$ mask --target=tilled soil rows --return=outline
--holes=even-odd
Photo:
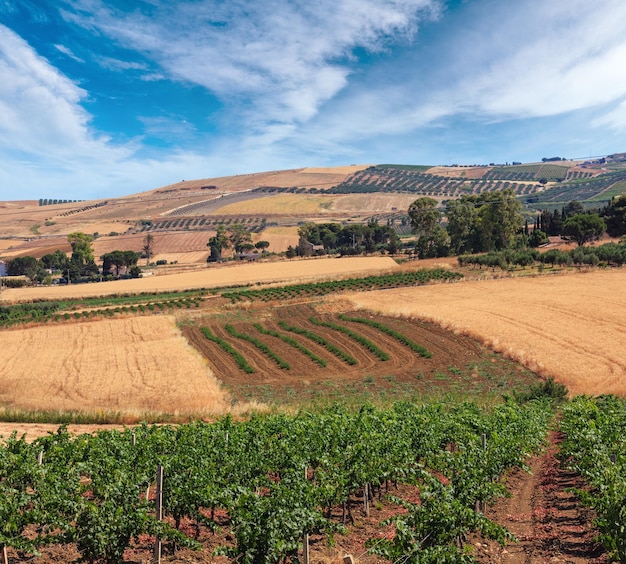
[[[318,313],[312,305],[300,304],[255,312],[255,320],[224,321],[224,319],[204,318],[182,328],[183,334],[208,360],[215,374],[236,397],[244,389],[272,386],[277,399],[286,390],[297,395],[313,385],[348,385],[365,381],[380,387],[410,383],[414,391],[427,391],[435,385],[443,390],[448,386],[481,387],[502,385],[502,381],[478,368],[480,364],[487,364],[489,370],[502,371],[508,370],[486,348],[469,337],[458,335],[427,322],[394,318],[360,312],[345,312],[348,317],[366,318],[384,325],[425,348],[433,356],[425,358],[395,338],[376,328],[360,323],[344,321],[336,313]],[[248,341],[231,336],[225,328],[228,323],[238,332],[252,336],[267,345],[277,355],[291,365],[289,370],[279,368],[278,364]],[[234,357],[202,334],[201,327],[207,327],[213,334],[226,341],[241,354],[255,371],[249,374],[239,367]],[[311,318],[319,322],[331,323],[345,327],[367,339],[389,355],[389,359],[385,361],[349,336],[335,329],[315,324]],[[315,334],[354,358],[357,362],[351,365],[308,337],[288,331],[280,322]],[[326,362],[323,368],[307,355],[275,336],[264,334],[253,325],[256,321],[263,329],[290,336]],[[521,372],[510,381],[517,386],[537,381],[532,375]]]

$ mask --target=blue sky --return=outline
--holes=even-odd
[[[0,200],[49,197],[85,199],[129,194],[188,179],[311,166],[330,166],[360,163],[440,164],[536,161],[545,156],[584,157],[626,151],[626,1],[617,0],[315,0],[0,0]]]

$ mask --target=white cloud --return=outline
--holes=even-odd
[[[89,129],[90,115],[81,107],[81,101],[86,97],[87,93],[59,72],[40,56],[23,40],[7,28],[0,25],[0,116],[0,149],[22,152],[44,158],[70,159],[80,155],[94,155],[111,151],[106,138],[98,138]]]
[[[126,47],[135,49],[152,58],[172,77],[204,86],[225,100],[251,100],[257,116],[262,114],[262,121],[303,122],[316,115],[320,107],[346,86],[350,70],[349,61],[355,48],[360,47],[374,51],[384,49],[390,36],[410,38],[415,31],[420,17],[434,17],[442,0],[320,0],[310,4],[285,0],[268,0],[261,2],[234,0],[224,3],[204,0],[199,2],[158,3],[157,17],[147,17],[136,12],[127,14],[115,13],[100,2],[77,3],[73,13],[63,12],[66,18],[111,37]]]
[[[620,98],[626,94],[626,37],[623,33],[623,23],[626,19],[626,4],[617,0],[602,0],[592,3],[581,0],[572,0],[568,2],[528,0],[504,6],[478,21],[478,27],[471,33],[460,34],[455,45],[460,49],[466,45],[454,65],[463,79],[453,82],[453,88],[442,93],[453,111],[464,111],[502,118],[537,117],[555,115],[602,105]],[[477,36],[486,41],[472,42]],[[466,64],[465,71],[459,67]]]
[[[85,61],[73,53],[71,49],[64,45],[60,44],[55,44],[54,47],[60,52],[64,54],[74,60],[81,63],[84,63]]]

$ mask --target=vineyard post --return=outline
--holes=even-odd
[[[487,447],[487,438],[485,433],[481,433],[481,440],[483,451],[486,451]],[[478,507],[478,509],[482,511],[483,513],[486,509],[486,503],[483,501],[479,501],[478,503],[477,501]],[[493,476],[491,476],[489,480],[493,481]]]
[[[136,435],[134,431],[133,431],[131,435],[131,442],[132,446],[135,446],[136,444]]]
[[[303,538],[303,564],[310,564],[309,555],[309,535],[308,533],[304,533]]]
[[[6,545],[2,545],[2,564],[9,564],[8,558],[7,549]]]
[[[157,468],[156,489],[156,497],[155,501],[156,517],[156,521],[162,521],[163,516],[162,501],[163,477],[163,468],[160,464]],[[157,534],[155,539],[154,556],[154,560],[156,564],[160,564],[161,560],[161,541]]]
[[[365,516],[369,518],[370,517],[369,502],[369,493],[368,491],[369,487],[368,483],[365,483],[363,490],[363,499]]]
[[[40,466],[41,466],[43,462],[43,450],[41,451],[39,451],[37,459],[39,467]]]

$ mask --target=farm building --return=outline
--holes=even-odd
[[[6,264],[4,261],[0,261],[0,277],[7,276],[7,273]]]

